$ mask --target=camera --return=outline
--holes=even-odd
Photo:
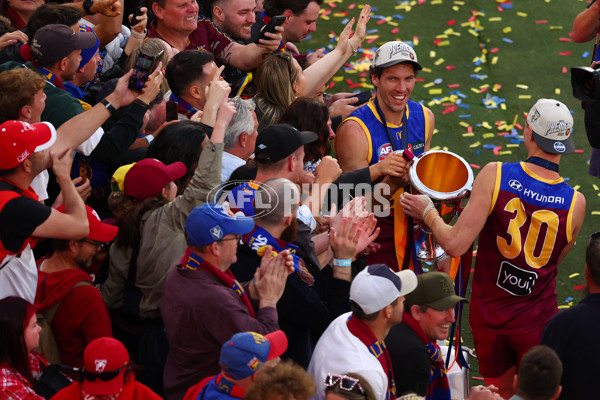
[[[600,71],[589,67],[571,67],[571,82],[573,90],[573,96],[576,98],[586,102],[594,102],[600,100]]]
[[[133,69],[134,70],[133,74],[130,78],[129,85],[129,89],[136,91],[141,93],[150,74],[155,70],[157,66],[163,51],[161,50],[158,55],[153,55],[147,54],[142,51],[141,50],[139,56],[137,59]]]

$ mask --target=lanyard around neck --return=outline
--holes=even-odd
[[[558,164],[539,157],[538,157],[533,156],[528,158],[525,162],[537,165],[541,167],[557,173],[559,172],[559,166]]]

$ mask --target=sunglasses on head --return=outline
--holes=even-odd
[[[87,371],[83,368],[80,373],[83,378],[89,382],[93,382],[97,379],[104,381],[109,381],[117,377],[121,371],[129,367],[131,365],[128,363],[116,370],[109,371],[105,371],[100,373],[98,373]]]
[[[356,387],[358,388],[361,394],[364,394],[364,390],[360,384],[359,379],[345,375],[341,375],[328,373],[325,378],[324,383],[326,387],[335,387],[339,382],[339,388],[348,391],[352,391]]]

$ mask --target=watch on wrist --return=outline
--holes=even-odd
[[[102,103],[110,113],[112,115],[114,114],[116,110],[114,106],[105,98],[100,101],[101,105]]]
[[[93,4],[93,0],[85,0],[82,5],[83,8],[87,15],[95,15],[95,13],[91,11],[91,8]]]

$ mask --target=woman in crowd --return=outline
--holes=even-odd
[[[371,386],[364,377],[356,373],[348,373],[341,375],[328,373],[325,379],[325,386],[326,400],[343,400],[347,399],[352,400],[377,400]]]
[[[266,55],[257,70],[255,83],[257,92],[255,97],[257,117],[259,121],[259,130],[276,122],[287,107],[293,102],[295,98],[304,96],[313,97],[339,69],[357,50],[366,36],[366,25],[369,19],[370,7],[365,5],[360,15],[354,35],[350,39],[354,18],[348,23],[340,35],[336,48],[303,71],[297,61],[288,52],[278,52]]]
[[[0,400],[44,400],[35,393],[36,379],[48,364],[40,354],[33,352],[34,348],[38,348],[41,328],[38,324],[34,307],[25,300],[18,297],[10,297],[0,300]]]
[[[15,29],[19,30],[24,27],[35,10],[44,4],[44,0],[0,0],[0,14],[10,19],[11,23]]]

